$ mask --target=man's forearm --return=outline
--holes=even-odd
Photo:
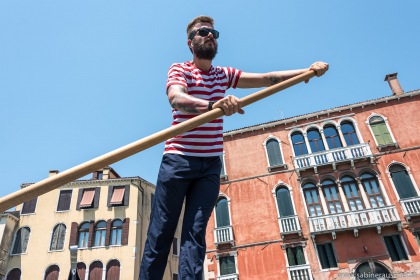
[[[179,110],[186,113],[202,113],[208,111],[208,101],[191,96],[186,91],[184,87],[175,87],[171,86],[171,87],[168,91],[168,97],[171,107]]]

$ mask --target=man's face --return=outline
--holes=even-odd
[[[212,33],[210,33],[206,36],[202,37],[197,32],[194,37],[190,40],[189,44],[197,58],[202,59],[212,60],[217,53],[218,46],[217,41],[214,37]],[[193,31],[203,28],[213,29],[212,25],[208,23],[198,23],[194,26]]]

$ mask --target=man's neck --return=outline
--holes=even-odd
[[[210,69],[212,64],[212,60],[200,59],[196,57],[193,58],[193,63],[197,68],[206,72],[208,72]]]

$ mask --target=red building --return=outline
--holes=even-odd
[[[272,280],[277,279],[378,279],[420,279],[420,255],[419,248],[420,226],[420,138],[415,130],[420,126],[420,90],[404,92],[398,82],[396,73],[385,77],[394,93],[390,96],[234,130],[224,133],[224,169],[221,175],[222,181],[219,200],[208,226],[207,237],[206,279]]]

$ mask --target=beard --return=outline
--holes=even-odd
[[[196,42],[194,43],[193,48],[194,52],[197,57],[197,58],[202,59],[209,60],[213,60],[217,53],[218,46],[216,41],[214,41],[213,40],[214,44],[207,44],[208,41],[200,43]]]

